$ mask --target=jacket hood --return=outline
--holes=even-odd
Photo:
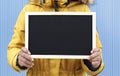
[[[54,0],[28,0],[31,2],[35,2],[37,4],[45,3],[48,4],[52,4]],[[79,2],[83,4],[87,4],[88,5],[93,4],[93,0],[78,0],[78,3]],[[63,4],[68,1],[68,0],[58,0],[59,3],[57,4]],[[71,0],[69,0],[70,2]],[[76,2],[77,0],[75,0]],[[74,1],[74,0],[72,0],[73,1]]]
[[[85,4],[89,4],[87,5],[93,4],[93,0],[78,0],[81,2]]]

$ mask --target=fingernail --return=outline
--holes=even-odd
[[[28,54],[30,55],[31,54],[28,50]]]
[[[89,55],[88,60],[90,60],[90,56]]]
[[[90,52],[93,53],[93,51]]]
[[[32,63],[31,67],[33,67],[35,65]]]
[[[33,57],[32,60],[33,61],[34,61]]]

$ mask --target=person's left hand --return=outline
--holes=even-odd
[[[94,48],[96,49],[91,50],[91,55],[89,56],[89,60],[94,68],[98,68],[101,63],[101,58],[100,53],[101,55],[100,50],[99,48]]]

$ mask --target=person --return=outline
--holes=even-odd
[[[86,59],[40,59],[38,58],[34,59],[30,56],[31,54],[29,50],[24,47],[25,45],[25,12],[90,12],[90,10],[88,6],[92,3],[92,0],[30,0],[30,3],[25,6],[21,12],[15,25],[14,30],[14,36],[13,34],[12,39],[10,42],[8,46],[8,61],[9,65],[13,67],[15,70],[19,72],[23,70],[28,70],[27,72],[27,76],[86,76],[86,74],[88,74],[94,76],[98,75],[103,69],[104,68],[104,64],[102,58],[102,46],[100,41],[99,38],[98,32],[96,30],[96,45],[97,47],[92,50],[91,51],[91,55],[90,55],[88,60]]]

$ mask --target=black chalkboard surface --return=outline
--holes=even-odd
[[[82,58],[86,58],[90,55],[90,51],[95,47],[96,43],[95,34],[95,13],[58,13],[47,13],[33,12],[29,13],[31,12],[27,13],[26,13],[25,38],[25,47],[30,50],[31,53],[34,58],[75,58],[79,59]]]

